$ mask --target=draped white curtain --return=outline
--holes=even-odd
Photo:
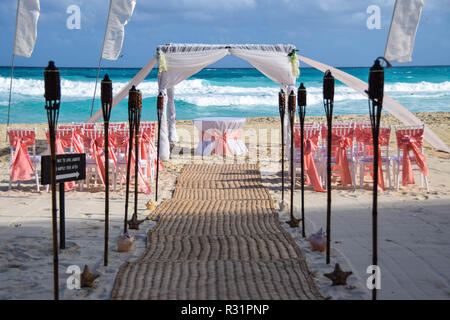
[[[270,46],[262,47],[266,50],[261,50],[261,46],[255,46],[256,48],[241,46],[237,48],[231,48],[229,53],[247,61],[271,80],[281,85],[285,86],[295,84],[296,79],[297,77],[293,74],[293,70],[290,58],[288,55],[294,48],[293,46]]]
[[[262,73],[285,89],[289,94],[294,85],[298,75],[295,71],[296,66],[292,64],[292,60],[288,55],[296,48],[292,45],[214,45],[192,44],[171,44],[163,46],[159,46],[157,50],[158,54],[159,69],[158,80],[159,91],[164,95],[164,107],[161,125],[160,148],[160,156],[162,160],[167,160],[170,156],[170,142],[177,142],[178,138],[176,133],[175,120],[174,88],[177,84],[195,74],[207,66],[221,59],[228,54],[231,54],[246,60]],[[289,121],[286,115],[287,120],[285,124],[286,132],[289,132]]]
[[[170,47],[166,46],[158,47],[159,66],[160,70],[158,77],[158,82],[159,90],[164,96],[164,104],[163,115],[161,121],[160,148],[160,156],[162,160],[167,160],[170,156],[170,142],[174,142],[178,141],[175,124],[174,88],[177,84],[195,74],[207,66],[219,60],[228,54],[228,50],[224,48],[209,46],[206,50],[203,46],[190,47],[179,45],[171,45]],[[167,71],[162,71],[162,65],[166,65]]]

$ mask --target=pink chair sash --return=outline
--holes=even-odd
[[[106,185],[105,180],[105,159],[104,148],[105,140],[103,135],[94,139],[90,139],[89,147],[88,150],[91,156],[95,161],[98,173],[103,184]],[[112,159],[115,167],[117,166],[117,159],[113,149],[116,143],[114,135],[109,135],[109,139],[108,154],[110,159]],[[81,140],[80,136],[77,140]],[[89,139],[86,136],[85,139]]]
[[[34,145],[35,141],[35,136],[34,132],[28,135],[22,137],[18,137],[14,131],[9,131],[9,135],[10,143],[15,149],[14,153],[11,167],[10,172],[10,177],[11,181],[26,180],[30,180],[34,170],[30,158],[28,150],[28,146]]]
[[[57,132],[55,142],[55,148],[56,154],[65,154],[64,149],[68,147],[72,144],[73,135],[71,134],[62,135]],[[75,182],[66,182],[65,181],[64,186],[65,191],[69,191],[75,188]],[[47,136],[47,140],[48,144],[50,144],[50,140],[49,133],[47,130],[46,134]]]
[[[384,177],[382,169],[382,165],[381,150],[380,146],[384,146],[389,144],[390,133],[390,129],[386,128],[380,128],[379,135],[378,158],[378,175],[379,179],[378,184],[379,189],[384,191],[385,189]],[[357,137],[356,140],[362,143],[368,148],[373,149],[373,142],[372,129],[370,128],[359,129],[359,131],[357,127],[356,133]]]
[[[316,192],[327,192],[322,188],[319,177],[314,161],[312,153],[318,149],[318,136],[317,139],[311,138],[306,139],[304,147],[304,164],[305,168],[304,168],[308,178]]]
[[[412,151],[414,155],[414,159],[420,170],[425,176],[428,176],[428,169],[425,157],[421,150],[423,143],[423,131],[420,132],[414,135],[408,135],[397,130],[397,137],[398,147],[403,150],[402,169],[402,185],[405,186],[409,184],[415,184],[415,182],[410,159],[409,152]]]
[[[129,137],[128,133],[122,132],[116,132],[114,135],[114,139],[115,147],[120,148],[126,148],[125,155],[129,155],[128,154],[129,150]],[[151,189],[147,181],[144,176],[142,168],[139,161],[138,163],[138,183],[143,193],[147,194],[151,193]],[[132,150],[130,171],[130,175],[134,174],[135,152],[134,143],[134,139],[133,141]],[[143,137],[140,139],[141,159],[146,159],[147,157],[145,152],[145,148],[143,145],[146,138]],[[128,157],[125,156],[125,161],[126,161],[125,165],[127,166]],[[149,163],[147,158],[147,165]],[[123,176],[122,179],[126,179]],[[144,149],[144,153],[142,150]]]
[[[227,154],[232,152],[228,143],[228,140],[241,140],[241,130],[226,131],[223,133],[217,130],[213,129],[209,129],[201,132],[202,141],[206,141],[211,140],[216,143],[215,144],[214,148],[210,154],[222,155]]]
[[[315,151],[318,149],[319,131],[317,131],[317,134],[312,136],[304,141],[304,168],[306,175],[306,184],[312,184],[313,188],[316,192],[326,192],[322,187],[320,181],[318,173],[314,162],[313,153]],[[294,144],[295,148],[299,149],[301,145],[300,144],[301,137],[300,132],[300,128],[294,128]]]
[[[150,194],[151,193],[151,189],[147,181],[144,176],[140,162],[138,160],[138,183],[141,188],[142,192],[146,194]],[[134,143],[132,147],[131,158],[131,162],[130,171],[130,175],[134,175],[134,168],[135,158]]]
[[[157,163],[157,151],[153,143],[153,135],[152,131],[150,131],[144,130],[141,135],[142,136],[141,151],[141,159],[143,159],[147,161],[147,175],[150,175],[151,173],[152,168],[156,167]],[[150,158],[149,160],[148,154],[154,155],[153,156],[154,162],[152,165]],[[159,160],[160,169],[164,170],[164,166],[161,160]]]
[[[99,137],[95,139],[91,139],[89,150],[89,152],[96,163],[98,173],[103,184],[106,185],[105,182],[105,159],[103,150],[104,146],[104,137]]]
[[[346,149],[347,148],[352,145],[352,139],[346,136],[339,136],[334,133],[332,135],[333,144],[336,144],[336,163],[342,179],[342,185],[344,186],[352,184],[351,174],[350,172]]]

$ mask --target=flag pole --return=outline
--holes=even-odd
[[[18,16],[20,4],[20,0],[18,0],[17,4],[16,15],[16,21],[14,37],[14,42],[12,58],[11,69],[11,77],[10,81],[9,98],[8,106],[7,123],[7,127],[9,126],[10,116],[10,109],[12,94],[12,84],[13,80],[14,68],[15,55],[14,53],[16,45],[16,36],[17,30]],[[7,141],[8,136],[6,132],[5,142],[6,141]]]
[[[9,92],[8,110],[7,119],[7,127],[9,126],[10,120],[10,110],[12,94],[12,87],[14,71],[14,66],[15,56],[13,52],[12,56],[11,71],[10,85]],[[6,138],[7,140],[7,135]]]
[[[113,0],[110,0],[110,3],[108,13],[106,28],[105,27],[104,41],[103,41],[101,53],[98,65],[96,80],[94,89],[94,93],[93,97],[92,102],[90,113],[90,117],[92,117],[93,109],[94,106],[96,93],[97,87],[100,71],[101,65],[103,58],[103,53],[106,36],[108,28],[110,14],[111,8],[111,1]]]

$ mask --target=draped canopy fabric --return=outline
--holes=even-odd
[[[292,45],[252,45],[248,44],[240,45],[212,45],[190,44],[170,44],[157,47],[158,56],[164,55],[164,67],[165,70],[161,71],[161,62],[158,80],[159,87],[163,89],[171,88],[211,64],[223,58],[228,54],[234,55],[247,61],[269,78],[280,85],[291,85],[295,83],[297,77],[293,71],[291,59],[288,55],[296,48]]]
[[[295,51],[295,46],[291,45],[257,45],[251,44],[229,45],[185,44],[169,44],[157,47],[157,54],[159,65],[158,81],[159,91],[165,97],[164,102],[163,113],[161,121],[160,152],[161,159],[166,160],[170,157],[170,142],[176,142],[178,138],[176,133],[175,120],[174,88],[177,84],[195,74],[204,68],[221,59],[229,54],[239,57],[247,61],[269,78],[283,87],[293,87],[299,74],[298,69],[298,64],[293,63],[291,56]]]

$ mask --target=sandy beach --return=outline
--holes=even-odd
[[[425,142],[425,154],[429,168],[430,192],[420,186],[420,180],[416,174],[417,184],[383,192],[379,197],[379,263],[381,270],[381,288],[378,299],[450,299],[450,220],[448,216],[450,201],[450,154],[438,151]],[[0,299],[52,299],[51,195],[43,188],[37,194],[33,181],[24,183],[18,188],[16,183],[8,191],[9,177],[8,169],[10,156],[9,143],[5,141],[6,125],[0,126],[0,232]],[[148,219],[138,231],[130,230],[136,241],[130,253],[117,253],[115,242],[122,229],[124,208],[124,188],[110,194],[110,265],[103,267],[103,241],[104,187],[97,186],[90,190],[67,192],[66,197],[66,249],[60,252],[60,295],[62,299],[109,299],[117,271],[124,262],[136,260],[145,249],[147,232],[157,223]],[[331,265],[325,265],[325,254],[311,251],[308,241],[303,238],[299,229],[292,229],[285,222],[289,217],[289,212],[279,212],[283,227],[290,232],[302,250],[322,296],[334,299],[370,299],[370,292],[366,287],[366,269],[371,263],[371,217],[372,199],[371,184],[368,179],[363,189],[333,186]],[[186,163],[239,162],[259,163],[264,186],[268,187],[277,207],[281,197],[279,150],[279,134],[280,122],[278,118],[248,118],[242,136],[250,149],[246,157],[206,157],[192,156],[199,136],[190,120],[176,121],[180,141],[173,146],[171,159],[165,162],[165,170],[160,173],[160,200],[171,198],[179,172]],[[326,227],[326,194],[314,192],[309,185],[305,192],[306,235]],[[68,267],[74,265],[82,268],[87,264],[91,271],[100,275],[92,289],[69,290],[66,285]],[[416,113],[446,144],[450,146],[450,112]],[[353,272],[346,286],[330,287],[330,281],[322,275],[333,270],[334,263],[339,263],[344,270]],[[48,124],[15,124],[11,127],[37,127],[37,153],[41,155],[47,149],[44,130]],[[145,205],[154,195],[139,194],[139,217],[144,218],[150,214]],[[336,116],[334,121],[368,121],[368,116]],[[294,202],[296,216],[300,217],[300,191],[297,185]],[[401,124],[390,115],[383,115],[382,122],[388,125]],[[323,122],[325,117],[307,117],[306,121]],[[391,154],[396,153],[396,144],[391,133]]]

